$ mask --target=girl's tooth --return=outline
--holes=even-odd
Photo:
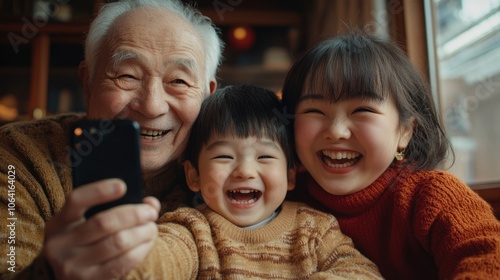
[[[335,160],[344,159],[351,159],[359,157],[360,154],[355,152],[339,152],[325,151],[326,150],[322,151],[322,153],[323,155]]]

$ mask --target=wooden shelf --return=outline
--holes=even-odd
[[[54,22],[39,26],[33,25],[35,29],[33,30],[25,24],[17,21],[13,22],[1,23],[0,28],[0,32],[4,32],[7,33],[12,32],[16,33],[21,36],[25,33],[27,28],[30,35],[33,33],[33,37],[37,33],[47,33],[68,34],[83,33],[88,30],[88,23],[80,22],[74,22],[66,23]]]
[[[287,69],[276,69],[268,68],[258,65],[251,65],[253,66],[236,67],[226,66],[222,66],[220,69],[218,76],[222,77],[219,80],[220,85],[224,86],[229,85],[246,83],[253,84],[266,88],[275,92],[281,91],[282,84],[285,78],[287,73]]]
[[[264,26],[301,26],[304,21],[304,16],[298,12],[292,11],[274,11],[252,10],[241,10],[227,11],[219,15],[215,9],[200,9],[201,12],[212,20],[214,24],[218,26],[241,25]]]
[[[500,182],[490,182],[486,183],[482,183],[470,184],[471,189],[477,193],[492,206],[494,212],[497,218],[500,220]]]
[[[105,0],[88,0],[91,4],[75,2],[74,7],[86,7],[74,14],[73,20],[69,22],[60,22],[52,17],[48,22],[36,24],[28,15],[33,13],[28,9],[21,14],[5,15],[0,20],[0,43],[8,50],[12,44],[10,34],[14,33],[18,36],[20,52],[6,54],[12,57],[8,65],[0,66],[0,72],[8,72],[11,67],[19,67],[18,71],[23,72],[26,80],[22,87],[17,84],[17,90],[23,92],[18,94],[26,100],[29,95],[29,102],[23,102],[23,110],[29,118],[33,118],[33,111],[42,111],[46,113],[49,108],[49,90],[53,90],[55,81],[64,81],[63,84],[76,73],[78,65],[74,65],[77,58],[71,48],[65,48],[64,45],[83,45],[84,36],[87,32],[93,16]],[[269,47],[277,46],[287,49],[289,45],[287,34],[289,28],[301,28],[305,21],[305,14],[302,8],[304,4],[300,2],[291,2],[287,0],[255,0],[245,1],[221,13],[213,7],[214,2],[197,1],[201,13],[211,18],[215,25],[227,29],[235,25],[245,25],[252,26],[257,34],[255,46],[251,54],[251,61],[245,60],[246,66],[238,67],[228,64],[236,64],[240,65],[239,52],[225,53],[224,58],[232,57],[233,61],[227,61],[218,74],[221,85],[248,83],[252,83],[275,91],[279,90],[286,74],[286,70],[267,68],[260,64],[260,58],[255,58],[258,53],[263,52]],[[62,45],[65,56],[57,58]],[[11,81],[3,79],[2,82],[7,84]],[[226,45],[226,51],[230,51],[228,45]],[[30,59],[26,62],[28,55]]]
[[[29,72],[23,84],[8,84],[12,81],[3,79],[2,83],[7,84],[6,90],[15,92],[22,106],[19,111],[29,118],[34,118],[34,111],[43,112],[37,116],[42,117],[47,113],[48,105],[49,83],[54,80],[65,82],[68,80],[65,74],[61,75],[57,68],[59,61],[53,59],[59,54],[50,50],[59,44],[70,45],[82,45],[84,36],[88,30],[92,17],[100,6],[102,0],[85,1],[70,3],[73,8],[73,16],[71,21],[67,22],[58,21],[54,18],[49,18],[45,21],[38,21],[32,17],[32,1],[28,0],[22,11],[3,16],[0,20],[0,43],[4,46],[13,46],[7,54],[13,58],[5,61],[14,62],[19,61],[19,66],[23,66],[22,72]],[[70,55],[62,58],[66,64],[70,63],[74,69],[68,73],[76,74],[79,61],[75,66],[74,59],[80,60],[83,52],[76,57],[70,52],[69,48],[64,48],[64,52]],[[17,68],[18,65],[1,65],[1,71],[9,71],[12,67]],[[30,55],[29,65],[24,65],[23,58]],[[54,51],[62,49],[60,47]],[[29,100],[25,100],[27,95]]]

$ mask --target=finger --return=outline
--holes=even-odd
[[[151,222],[129,229],[123,230],[98,241],[86,248],[86,250],[81,252],[75,256],[74,262],[86,266],[90,266],[99,263],[104,263],[120,256],[140,245],[152,241],[157,235],[158,231],[156,223]]]
[[[69,199],[68,208],[72,209],[67,212],[74,212],[78,219],[83,215],[85,211],[94,206],[115,200],[126,194],[126,184],[120,179],[113,178],[94,182],[77,188],[72,192],[67,200]],[[74,211],[75,206],[80,211]]]
[[[111,259],[104,263],[98,263],[90,266],[86,266],[76,258],[72,259],[68,259],[60,266],[55,267],[54,272],[57,279],[88,279],[99,280],[120,279],[131,270],[139,265],[147,256],[153,247],[155,241],[155,237],[151,240],[140,244],[121,254],[116,257]]]
[[[149,197],[145,197],[143,200],[143,202],[150,205],[158,211],[160,211],[161,207],[161,205],[159,201],[156,197],[150,196]]]
[[[107,263],[105,267],[110,271],[117,272],[121,272],[117,275],[115,272],[113,277],[119,278],[124,276],[133,269],[139,266],[144,260],[152,249],[155,242],[154,243],[154,239],[149,242],[140,245],[123,255],[118,258],[111,261]]]
[[[128,205],[117,207],[101,213],[60,234],[55,235],[46,240],[44,248],[44,255],[52,267],[60,268],[65,276],[73,270],[72,266],[86,265],[91,266],[108,259],[131,248],[125,246],[134,246],[149,239],[157,234],[156,224],[154,222],[158,216],[157,210],[147,204],[142,204],[138,205]],[[80,261],[75,262],[71,260],[80,257],[90,256],[85,264]],[[137,228],[147,225],[146,230],[137,232]]]
[[[61,210],[51,221],[51,227],[46,233],[50,235],[51,234],[60,232],[73,222],[81,220],[86,210],[87,210],[93,206],[117,199],[124,195],[126,191],[125,183],[119,179],[109,179],[95,182],[77,188],[67,196],[65,204]]]
[[[88,279],[120,279],[133,269],[139,265],[146,257],[152,249],[154,244],[154,240],[150,241],[142,244],[110,260],[104,264],[100,266],[95,266],[88,270]]]
[[[81,246],[88,245],[115,233],[127,229],[139,226],[147,223],[156,221],[158,217],[158,210],[147,204],[129,204],[115,207],[99,213],[85,222],[75,226],[71,231],[71,235],[67,235],[67,243]]]

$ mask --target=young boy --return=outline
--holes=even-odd
[[[291,137],[280,115],[281,109],[279,101],[274,93],[254,86],[245,85],[224,88],[206,99],[202,105],[200,113],[192,128],[185,156],[186,181],[190,189],[201,194],[205,203],[196,209],[182,208],[164,215],[159,220],[159,237],[155,248],[140,268],[129,275],[129,278],[176,279],[218,279],[222,278],[299,279],[339,278],[348,279],[377,279],[381,277],[376,266],[355,249],[350,238],[342,234],[334,217],[298,203],[284,201],[287,191],[293,189],[295,180],[294,155]]]

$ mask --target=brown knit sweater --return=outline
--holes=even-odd
[[[314,199],[310,203],[333,214],[338,220],[342,231],[352,238],[357,248],[378,266],[383,276],[389,279],[482,279],[487,280],[500,279],[500,223],[493,214],[490,206],[467,186],[451,174],[438,170],[413,172],[406,169],[390,168],[368,187],[354,194],[342,196],[335,196],[327,193],[307,175],[299,177],[297,189],[303,191],[307,189]],[[301,193],[298,198],[305,200],[308,193]]]
[[[45,262],[39,255],[44,241],[44,231],[45,225],[64,205],[65,197],[72,189],[72,181],[71,170],[68,153],[68,144],[69,128],[73,122],[84,117],[80,115],[69,114],[38,121],[26,121],[8,124],[0,128],[0,199],[2,206],[0,210],[0,219],[3,224],[0,230],[2,238],[2,247],[0,257],[0,279],[49,279],[50,275]],[[185,189],[181,188],[176,181],[176,174],[182,174],[178,164],[173,162],[162,175],[144,182],[144,195],[154,195],[162,201],[162,212],[176,208],[182,204],[191,202]]]
[[[161,217],[159,221],[159,229],[160,233],[153,250],[144,262],[142,266],[128,275],[127,279],[334,279],[381,279],[377,267],[354,248],[351,239],[341,233],[337,220],[332,216],[313,209],[306,205],[292,202],[284,202],[278,216],[267,225],[254,229],[241,228],[231,223],[215,212],[204,206],[199,207],[200,211],[192,208],[180,208]]]

